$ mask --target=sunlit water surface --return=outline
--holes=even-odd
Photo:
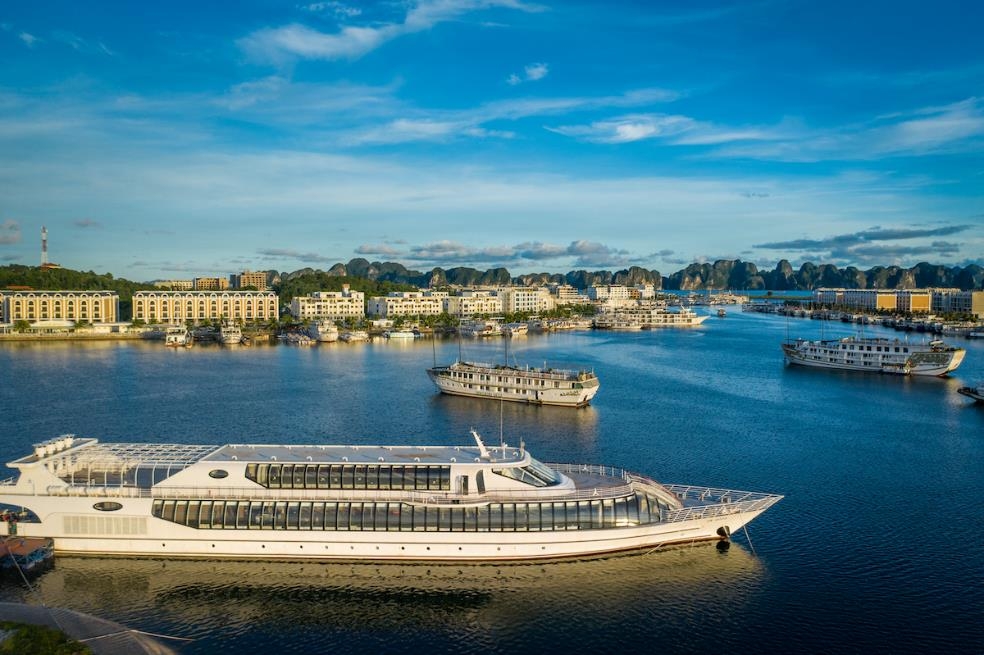
[[[169,442],[468,444],[473,426],[490,441],[524,442],[538,459],[614,464],[663,480],[780,493],[786,498],[750,525],[727,553],[706,545],[599,560],[493,566],[207,562],[62,558],[37,583],[36,595],[7,582],[0,596],[93,613],[147,631],[192,638],[171,644],[183,653],[552,652],[770,653],[809,652],[984,653],[984,548],[984,408],[955,393],[959,386],[984,380],[984,343],[950,339],[969,349],[966,361],[951,379],[912,379],[784,367],[778,343],[786,336],[820,337],[819,322],[729,311],[725,319],[710,317],[700,329],[627,333],[583,332],[541,335],[487,343],[421,340],[411,343],[326,344],[311,348],[276,346],[230,349],[207,345],[174,352],[157,343],[0,344],[0,454],[5,462],[25,454],[34,442],[68,432],[109,441]],[[466,359],[594,369],[602,381],[601,391],[586,409],[543,408],[439,396],[424,369],[457,358],[460,348]],[[852,326],[824,325],[824,337],[851,334]],[[903,338],[901,333],[873,328],[870,333]]]

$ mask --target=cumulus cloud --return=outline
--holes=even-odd
[[[302,6],[301,9],[309,12],[320,13],[324,12],[333,14],[338,17],[351,18],[361,15],[362,10],[339,2],[330,1],[332,2],[317,2]]]
[[[517,85],[524,82],[537,81],[546,77],[549,72],[549,65],[545,63],[533,63],[524,67],[524,71],[522,75],[513,73],[507,79],[507,83],[511,85]]]
[[[258,254],[269,260],[274,259],[289,259],[312,263],[336,263],[337,260],[314,252],[305,252],[289,249],[270,248],[257,250]]]
[[[875,227],[854,233],[843,234],[819,239],[806,238],[786,241],[757,244],[756,248],[812,253],[814,259],[883,263],[887,261],[900,261],[904,258],[952,257],[960,252],[961,244],[942,240],[905,245],[891,242],[928,239],[932,237],[949,236],[965,232],[974,226],[968,225],[952,225],[934,228],[887,228]]]
[[[383,244],[364,244],[357,247],[354,251],[358,254],[365,255],[380,255],[389,257],[398,256],[404,254],[402,250]]]
[[[0,223],[0,245],[8,245],[20,242],[21,238],[21,229],[19,223],[11,219],[9,219]]]
[[[511,246],[507,245],[475,247],[448,240],[443,240],[427,244],[409,247],[402,256],[409,260],[439,265],[455,264],[474,266],[490,265],[495,266],[556,260],[566,260],[571,265],[581,267],[591,267],[625,265],[630,252],[600,243],[584,240],[573,241],[568,246],[538,242],[525,242]]]

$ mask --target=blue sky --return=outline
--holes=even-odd
[[[49,230],[49,259],[65,266],[139,280],[228,274],[245,269],[325,268],[355,257],[403,263],[414,269],[505,266],[513,273],[641,266],[668,274],[692,262],[739,258],[770,268],[780,259],[851,266],[984,263],[984,4],[972,2],[754,2],[549,2],[458,0],[403,2],[35,2],[0,5],[0,263],[38,264],[42,224]]]

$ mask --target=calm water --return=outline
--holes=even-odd
[[[784,336],[820,337],[818,322],[729,311],[727,319],[710,318],[699,330],[626,333],[583,332],[519,338],[510,346],[509,359],[520,364],[594,367],[603,388],[587,409],[539,408],[438,396],[423,370],[435,362],[446,363],[459,353],[456,342],[329,344],[313,348],[269,347],[229,350],[211,346],[171,352],[159,343],[0,345],[0,456],[5,462],[25,454],[32,443],[66,432],[112,440],[211,443],[235,442],[470,443],[470,427],[497,442],[501,412],[505,441],[516,444],[521,437],[539,459],[620,465],[664,480],[781,493],[787,497],[749,526],[727,553],[705,546],[593,561],[497,566],[442,566],[142,561],[64,558],[37,583],[45,603],[100,615],[140,629],[195,639],[178,647],[182,653],[437,652],[726,652],[984,652],[984,408],[955,393],[961,385],[984,379],[984,344],[961,340],[968,358],[952,379],[910,379],[785,368],[778,345]],[[463,344],[466,358],[493,361],[505,357],[502,342]],[[4,599],[25,597],[22,588],[0,587]],[[850,326],[834,323],[824,335],[849,334]]]

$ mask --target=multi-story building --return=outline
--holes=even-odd
[[[932,289],[931,294],[931,307],[933,312],[942,313],[970,314],[979,319],[984,317],[984,291],[963,291],[956,289]]]
[[[613,307],[627,306],[635,302],[631,298],[630,289],[624,285],[593,285],[586,290],[586,294],[592,303]]]
[[[172,324],[192,321],[196,323],[206,320],[232,320],[255,321],[270,320],[279,317],[277,295],[270,291],[139,291],[133,295],[133,318],[151,324]]]
[[[351,318],[358,320],[365,318],[365,296],[363,292],[350,290],[349,285],[343,285],[342,292],[323,291],[315,292],[307,296],[301,296],[292,298],[290,312],[293,317],[300,320],[321,319],[326,319],[338,321]]]
[[[237,289],[244,289],[248,287],[252,287],[259,291],[263,291],[267,290],[267,273],[260,271],[256,272],[252,271],[245,271],[230,276],[230,280],[232,288]]]
[[[915,313],[929,313],[931,309],[931,293],[927,290],[899,290],[896,292],[897,306],[897,310],[902,312]]]
[[[194,290],[202,291],[217,290],[224,290],[229,288],[229,279],[222,277],[202,277],[194,279]]]
[[[367,309],[367,315],[379,318],[391,318],[397,316],[417,316],[440,315],[444,309],[444,301],[448,296],[447,292],[417,292],[391,292],[385,296],[372,297],[368,300]]]
[[[503,311],[503,298],[498,292],[489,290],[463,289],[456,295],[450,295],[445,299],[444,311],[450,315],[458,318],[489,315],[500,315]]]
[[[159,280],[154,282],[153,285],[158,288],[170,290],[186,291],[194,289],[194,281],[189,279],[187,280]]]
[[[538,287],[504,287],[500,293],[502,297],[502,308],[505,313],[519,313],[536,314],[554,309],[555,305],[549,292],[546,288]]]
[[[98,323],[116,323],[119,319],[119,294],[114,291],[33,290],[29,291],[0,291],[0,316],[3,322],[10,323],[25,320],[33,324],[58,323],[68,324],[77,322]]]
[[[578,289],[570,285],[550,284],[548,290],[554,298],[554,302],[555,306],[587,303],[589,299],[578,291]]]

